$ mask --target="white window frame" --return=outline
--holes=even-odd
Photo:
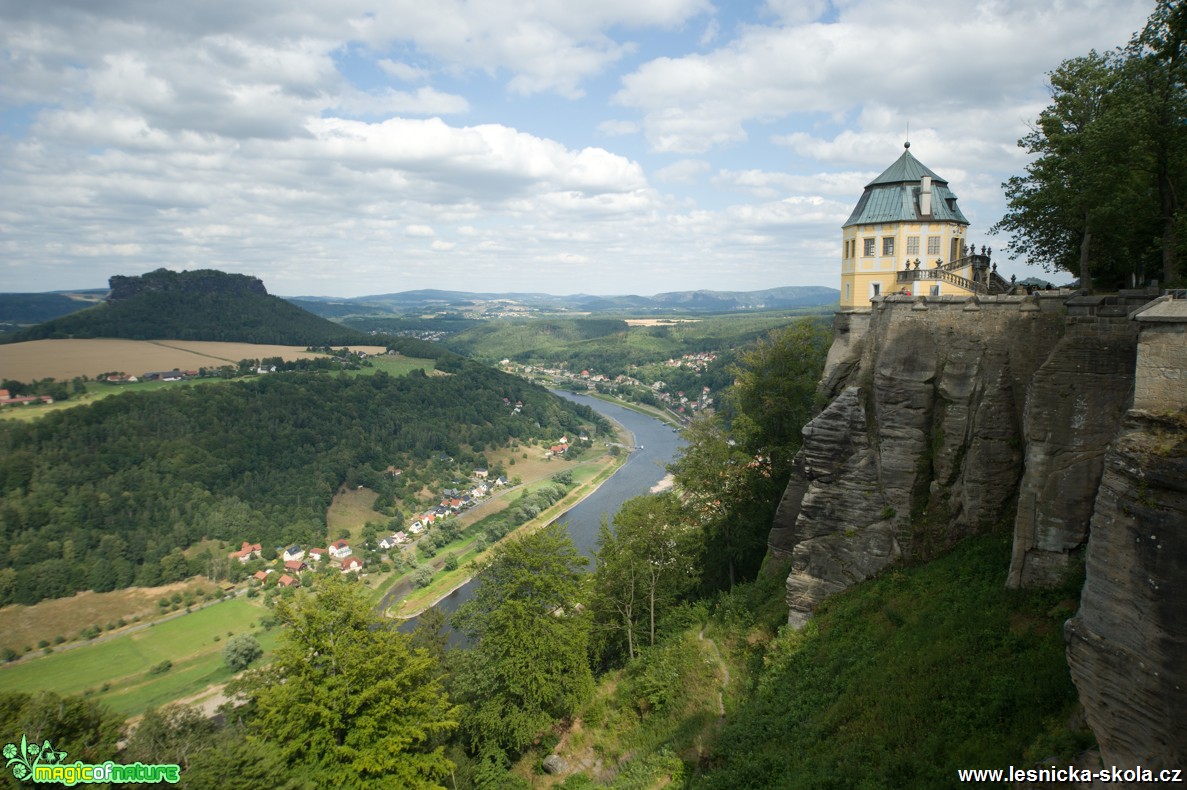
[[[863,240],[863,257],[874,257],[876,253],[876,237],[865,237]]]
[[[927,256],[939,255],[940,253],[941,238],[938,236],[929,236],[927,239]]]
[[[891,236],[884,236],[882,239],[882,257],[890,257],[895,255],[895,237]]]
[[[919,236],[908,236],[906,242],[906,256],[919,256]]]

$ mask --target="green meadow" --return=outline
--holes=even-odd
[[[26,691],[49,690],[64,694],[80,694],[102,700],[119,713],[130,716],[142,713],[146,708],[197,694],[211,685],[226,682],[235,674],[224,665],[221,652],[230,635],[254,634],[267,654],[275,645],[279,631],[263,631],[259,623],[268,613],[262,604],[241,597],[211,605],[191,613],[104,641],[25,660],[0,669],[0,691]],[[156,675],[149,671],[170,660],[173,667]]]

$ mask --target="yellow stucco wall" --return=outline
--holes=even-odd
[[[967,240],[967,226],[952,222],[894,223],[858,225],[843,228],[840,307],[865,307],[874,293],[874,284],[879,285],[880,295],[898,293],[901,287],[896,281],[896,272],[902,270],[908,260],[919,259],[921,268],[933,267],[937,258],[947,262],[953,259],[953,240],[957,241],[955,257],[959,257],[959,249]],[[928,288],[938,285],[942,295],[970,295],[970,291],[948,282],[923,281],[917,284]],[[928,254],[928,238],[938,238],[939,252]],[[912,237],[918,238],[918,253],[908,253],[908,241]],[[865,255],[867,239],[874,239],[874,256]],[[893,253],[884,255],[885,239],[893,239]],[[954,273],[971,278],[971,269]]]

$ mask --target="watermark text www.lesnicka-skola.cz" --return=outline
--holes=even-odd
[[[122,764],[109,761],[97,764],[84,763],[80,761],[67,762],[67,752],[54,749],[48,739],[41,744],[29,743],[23,735],[20,744],[8,743],[3,746],[3,756],[6,761],[5,765],[15,779],[40,784],[59,784],[68,786],[96,783],[153,783],[164,782],[176,784],[180,778],[180,767],[176,764]]]
[[[1048,782],[1071,783],[1075,782],[1092,783],[1160,783],[1170,784],[1187,782],[1182,769],[1152,769],[1139,766],[1132,768],[1120,768],[1116,767],[1095,769],[1052,766],[1042,768],[1016,768],[1012,766],[1007,769],[961,769],[956,772],[961,783],[981,783]]]

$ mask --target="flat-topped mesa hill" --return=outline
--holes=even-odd
[[[280,298],[269,295],[262,281],[255,277],[212,270],[180,272],[161,269],[139,276],[112,276],[109,280],[111,290],[104,303],[42,323],[14,335],[12,341],[60,338],[102,338],[195,340],[290,345],[342,345],[363,342],[367,336],[308,312]]]

